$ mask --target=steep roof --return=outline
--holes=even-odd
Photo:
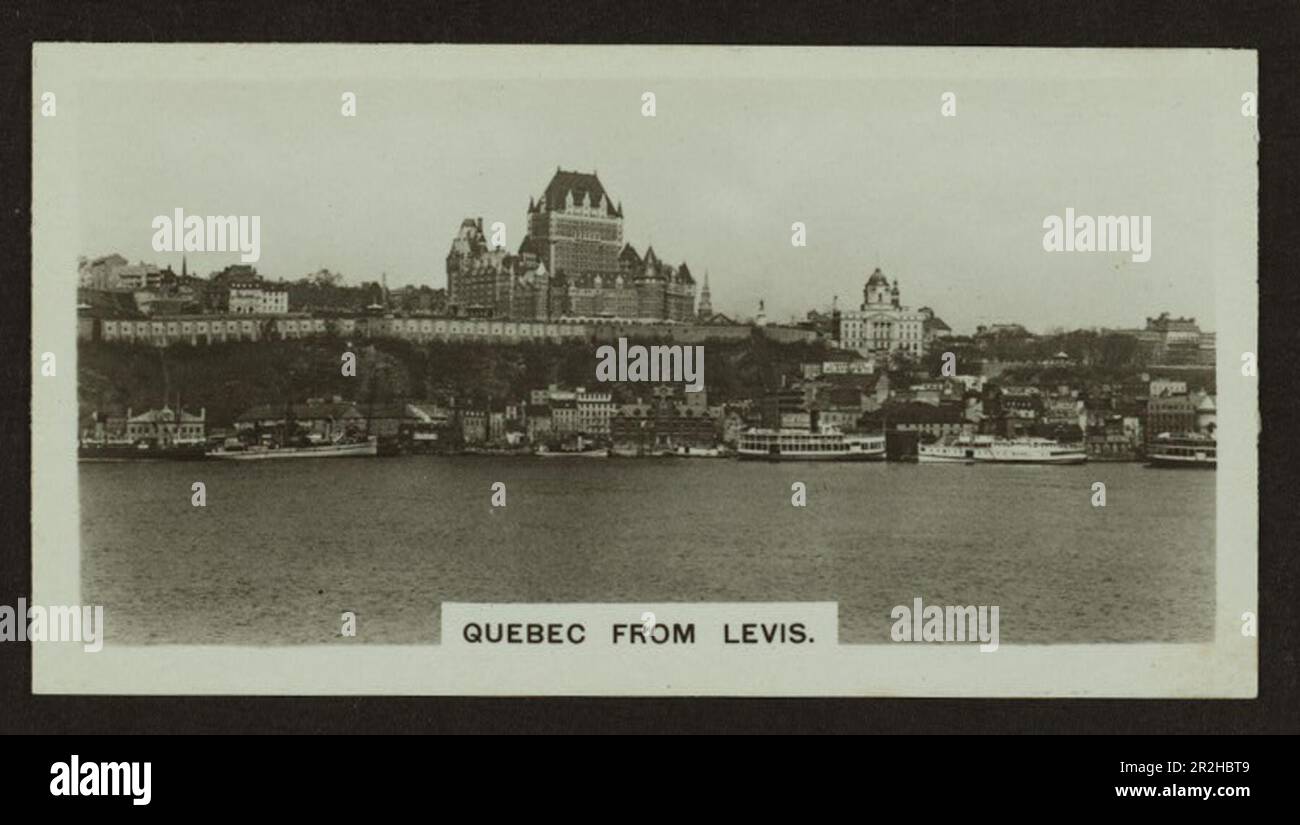
[[[638,267],[642,262],[641,257],[630,243],[626,243],[619,256],[619,260],[633,265]]]
[[[131,423],[176,423],[179,419],[180,423],[189,422],[201,423],[204,419],[197,415],[182,411],[179,416],[168,407],[158,410],[150,410],[130,418]]]
[[[714,313],[701,319],[702,323],[709,325],[719,325],[726,326],[737,325],[738,322],[735,321],[728,316],[722,313]]]
[[[525,235],[518,249],[518,255],[530,254],[540,256],[543,251],[538,243],[534,241],[531,235]]]
[[[589,198],[591,205],[604,201],[606,214],[611,217],[618,217],[619,213],[595,174],[572,171],[565,171],[559,168],[544,191],[543,200],[548,210],[564,210],[567,197],[571,192],[574,203],[582,203],[585,198]]]

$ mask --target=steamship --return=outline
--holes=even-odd
[[[918,460],[922,463],[966,463],[1077,464],[1086,462],[1087,456],[1084,447],[1064,444],[1053,439],[1030,437],[1008,439],[987,435],[964,435],[942,439],[934,444],[918,446]]]
[[[740,459],[788,460],[793,461],[860,461],[883,460],[885,456],[885,436],[846,434],[833,427],[824,427],[817,431],[790,429],[749,429],[740,435],[737,454]]]
[[[1161,433],[1151,440],[1147,449],[1148,465],[1154,467],[1179,468],[1198,468],[1215,469],[1217,464],[1216,440],[1213,436],[1195,433]]]

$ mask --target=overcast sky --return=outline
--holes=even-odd
[[[709,270],[715,310],[750,317],[762,297],[773,321],[827,306],[836,294],[843,308],[859,304],[865,279],[875,266],[900,281],[904,305],[931,307],[960,332],[988,322],[1017,321],[1031,327],[1134,326],[1163,310],[1196,317],[1213,330],[1216,223],[1241,205],[1222,202],[1227,179],[1254,179],[1253,124],[1243,122],[1235,88],[1207,88],[1204,78],[1172,72],[1110,71],[1040,79],[979,78],[978,52],[969,51],[970,72],[881,78],[809,77],[657,76],[650,60],[642,76],[612,80],[576,73],[494,76],[488,63],[468,78],[346,76],[324,79],[176,80],[164,70],[136,80],[86,78],[75,101],[82,255],[113,253],[180,269],[180,256],[151,249],[153,216],[173,213],[261,215],[261,273],[289,280],[327,266],[354,283],[387,274],[389,285],[445,285],[444,257],[460,221],[470,215],[507,223],[510,247],[519,245],[529,197],[540,193],[558,166],[597,173],[609,193],[624,205],[626,240],[671,262],[687,261],[698,280]],[[1151,261],[1133,264],[1128,253],[1046,253],[1042,220],[1069,207],[1088,215],[1151,215],[1153,230]],[[190,253],[189,269],[202,275],[236,261],[237,253]],[[340,91],[358,95],[358,117],[341,117]],[[957,117],[940,116],[940,95],[957,92]],[[807,224],[807,248],[790,245],[793,221]],[[641,93],[656,93],[657,117],[641,115]]]

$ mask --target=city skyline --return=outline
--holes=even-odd
[[[388,285],[446,287],[443,257],[465,218],[504,222],[512,252],[526,233],[527,206],[558,168],[593,171],[626,214],[626,242],[670,250],[675,261],[688,261],[699,282],[708,271],[714,311],[751,318],[763,299],[768,321],[802,318],[810,309],[853,308],[872,269],[900,282],[908,307],[928,306],[960,332],[985,324],[1016,321],[1034,329],[1139,326],[1143,318],[1166,310],[1214,330],[1213,237],[1203,222],[1223,207],[1213,199],[1225,186],[1211,160],[1228,136],[1202,126],[1216,114],[1196,85],[1171,73],[1148,77],[1130,94],[1116,95],[1123,71],[1109,79],[1070,87],[1021,80],[776,82],[643,80],[461,80],[454,83],[339,82],[181,83],[165,80],[89,83],[76,114],[82,169],[80,255],[111,254],[180,269],[181,253],[154,253],[150,220],[180,207],[193,214],[261,215],[264,234],[258,272],[290,281],[325,267],[356,283],[387,278]],[[1042,221],[1071,207],[1085,214],[1152,215],[1155,251],[1148,263],[1134,263],[1126,252],[1054,255],[1042,250]],[[238,261],[238,253],[187,253],[190,272],[207,273]],[[123,130],[151,110],[166,98],[175,129]],[[940,93],[954,83],[959,87],[958,117],[940,116]],[[357,92],[358,117],[340,115],[339,88]],[[642,88],[656,92],[656,117],[641,116]],[[807,229],[807,247],[791,246],[792,223]]]

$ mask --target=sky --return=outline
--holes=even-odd
[[[445,255],[463,218],[505,222],[511,249],[521,241],[528,198],[540,194],[556,169],[596,171],[609,194],[623,204],[625,241],[709,277],[715,310],[749,318],[764,299],[769,321],[861,302],[865,279],[877,265],[899,284],[904,305],[930,307],[959,332],[987,323],[1020,322],[1032,329],[1136,326],[1162,311],[1195,317],[1214,330],[1215,245],[1223,243],[1225,212],[1239,213],[1254,201],[1224,201],[1224,188],[1246,179],[1253,199],[1254,139],[1232,90],[1209,85],[1198,74],[1075,59],[1078,70],[1041,76],[1028,61],[1024,71],[982,77],[978,50],[969,50],[941,72],[885,70],[877,77],[781,73],[775,53],[771,75],[682,71],[659,51],[609,73],[546,69],[494,72],[491,60],[446,77],[337,69],[321,80],[296,72],[196,79],[194,71],[83,79],[75,99],[80,255],[120,254],[180,270],[180,254],[153,251],[151,222],[156,215],[259,215],[262,275],[292,280],[325,267],[354,283],[386,275],[389,285],[445,286]],[[1150,215],[1153,235],[1151,261],[1135,264],[1126,252],[1050,253],[1043,250],[1043,220],[1069,207],[1081,215]],[[189,272],[203,275],[237,261],[238,253],[188,253]],[[357,117],[341,116],[341,90],[357,94]],[[956,92],[957,116],[940,115],[943,92]],[[806,224],[807,246],[790,244],[795,221]],[[643,92],[655,93],[656,117],[642,116]],[[884,60],[878,52],[862,52],[861,61]]]

